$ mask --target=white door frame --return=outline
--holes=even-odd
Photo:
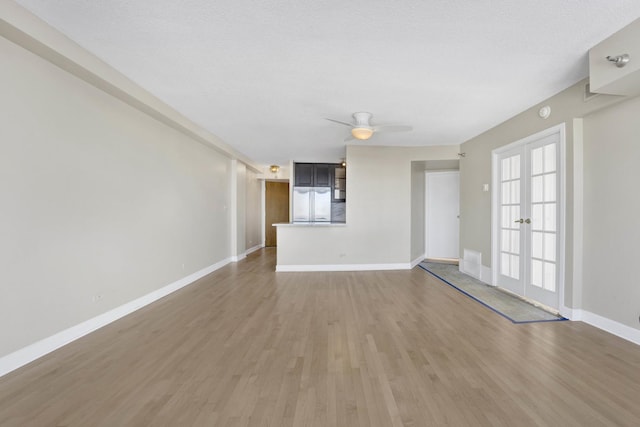
[[[562,315],[571,311],[565,306],[565,274],[566,268],[565,264],[566,256],[565,250],[566,232],[566,127],[564,122],[557,125],[498,148],[492,150],[492,186],[493,190],[491,196],[491,243],[492,265],[492,285],[496,286],[498,282],[498,273],[497,262],[499,254],[498,194],[499,178],[499,163],[498,158],[501,153],[554,134],[559,134],[559,163],[560,167],[559,176],[560,182],[559,219],[558,236],[559,240],[558,267],[558,278],[559,310]]]

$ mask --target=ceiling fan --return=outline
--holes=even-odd
[[[381,132],[395,132],[408,131],[412,130],[412,126],[404,125],[372,125],[370,121],[372,117],[372,114],[368,112],[357,112],[352,115],[355,123],[350,123],[338,120],[327,118],[325,119],[330,121],[351,127],[351,136],[346,138],[345,141],[348,141],[356,139],[361,140],[366,140],[372,137],[374,133]]]

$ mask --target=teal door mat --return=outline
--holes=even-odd
[[[460,272],[457,265],[423,261],[418,265],[422,269],[469,297],[516,324],[525,323],[559,321],[567,320],[566,318],[548,311],[514,295],[504,291],[497,287],[488,285],[470,276]]]

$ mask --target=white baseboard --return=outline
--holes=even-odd
[[[610,319],[585,310],[574,309],[570,309],[572,316],[570,320],[581,321],[608,332],[612,334],[636,344],[640,346],[640,330],[628,326]]]
[[[426,256],[422,255],[412,261],[410,264],[410,269],[412,269],[425,259],[425,257]]]
[[[245,251],[245,256],[246,256],[262,248],[264,246],[259,244],[260,245],[253,246],[255,247],[250,248]]]
[[[331,271],[367,271],[390,270],[405,270],[413,268],[412,263],[396,263],[392,264],[348,264],[326,265],[276,265],[276,272],[308,272]]]
[[[246,252],[238,255],[231,256],[230,259],[231,262],[237,262],[245,258],[246,258]]]
[[[561,315],[566,318],[573,321],[581,321],[582,319],[582,310],[578,309],[574,309],[561,305],[560,309],[559,310],[560,315]]]
[[[215,264],[200,270],[166,286],[113,309],[72,327],[64,330],[0,358],[0,377],[92,332],[168,295],[223,267],[231,262],[230,257]]]

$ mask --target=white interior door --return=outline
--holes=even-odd
[[[497,216],[497,245],[496,274],[497,285],[537,301],[554,308],[559,308],[559,288],[560,276],[559,256],[561,252],[559,232],[560,218],[560,133],[553,133],[515,146],[500,152],[497,156],[497,202],[496,210]]]
[[[425,216],[426,220],[425,251],[426,258],[459,259],[459,171],[447,171],[445,172],[427,172],[425,184]]]

